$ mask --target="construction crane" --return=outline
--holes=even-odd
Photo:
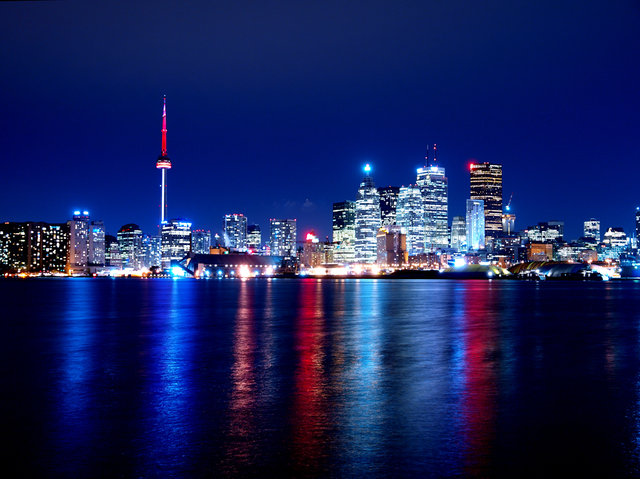
[[[508,213],[510,210],[510,206],[512,201],[513,195],[513,191],[510,196],[509,200],[505,208],[505,209]]]

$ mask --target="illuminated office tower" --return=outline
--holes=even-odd
[[[191,223],[180,219],[172,219],[164,223],[161,227],[161,263],[162,269],[166,270],[171,267],[171,261],[180,261],[191,251]]]
[[[466,238],[466,222],[464,217],[460,216],[454,216],[452,220],[451,231],[451,248],[457,251],[465,251],[467,243]]]
[[[483,200],[485,220],[485,236],[486,240],[491,240],[499,236],[502,230],[502,165],[485,162],[483,163],[472,163],[470,166],[470,200]]]
[[[387,225],[381,227],[377,234],[377,261],[379,265],[389,267],[397,267],[401,266],[407,262],[406,241],[406,235],[401,227],[396,225]]]
[[[223,223],[223,232],[225,244],[226,247],[241,250],[246,250],[247,246],[247,218],[242,214],[228,214],[224,216]]]
[[[260,226],[256,224],[247,226],[247,248],[254,252],[260,252],[262,245],[262,238]]]
[[[348,200],[341,202],[333,203],[332,228],[332,240],[335,245],[334,259],[337,263],[344,264],[353,263],[355,260],[355,226],[356,202]]]
[[[167,154],[166,135],[167,131],[166,122],[166,95],[163,102],[162,127],[162,139],[161,154],[158,158],[156,164],[156,168],[161,170],[161,224],[165,223],[167,216],[167,196],[166,174],[167,170],[172,168],[172,164]]]
[[[550,221],[548,221],[549,229],[555,229],[558,233],[558,237],[557,235],[556,239],[563,240],[564,236],[564,221],[554,220]]]
[[[126,224],[120,228],[117,234],[120,254],[123,268],[131,268],[135,270],[138,270],[142,268],[144,262],[143,235],[140,227],[136,224]]]
[[[424,167],[417,170],[417,178],[416,185],[420,188],[423,198],[424,218],[424,245],[426,251],[432,251],[439,248],[447,248],[449,244],[448,217],[448,180],[445,174],[445,168],[436,165],[437,157],[436,145],[434,143],[433,148],[433,159],[429,162],[429,155],[425,156],[426,163]]]
[[[296,219],[270,219],[270,254],[273,256],[296,257],[297,230],[297,223]]]
[[[211,232],[208,230],[198,229],[192,230],[192,242],[191,251],[196,254],[209,254],[210,250],[211,242]]]
[[[68,223],[60,224],[52,224],[41,222],[31,222],[19,223],[8,222],[0,224],[0,271],[21,272],[66,272],[69,241],[69,227]]]
[[[116,237],[112,235],[106,234],[105,237],[105,247],[106,251],[105,256],[105,266],[106,266],[118,269],[122,269],[122,258],[121,258],[119,245]]]
[[[105,232],[104,223],[101,221],[92,221],[90,225],[88,251],[88,264],[94,266],[105,266],[105,255],[106,251],[105,246]]]
[[[144,235],[142,242],[144,258],[143,265],[144,267],[149,269],[153,267],[161,267],[161,236],[154,236]]]
[[[639,244],[640,242],[640,207],[637,207],[635,215],[635,232],[636,238]]]
[[[381,225],[380,202],[379,194],[370,175],[371,167],[367,164],[364,168],[365,175],[358,190],[356,204],[355,227],[355,261],[363,263],[375,263],[377,260],[377,232]]]
[[[466,202],[466,235],[467,249],[477,251],[485,248],[485,220],[484,203],[482,200],[472,199],[468,199]]]
[[[74,211],[73,219],[68,222],[70,234],[69,241],[69,271],[72,273],[85,273],[88,264],[89,248],[89,241],[90,219],[88,211],[78,211]]]
[[[592,218],[584,222],[584,227],[583,236],[586,238],[591,238],[595,239],[598,244],[601,240],[600,229],[600,221]]]
[[[396,222],[397,226],[401,227],[406,236],[406,250],[410,257],[425,252],[424,243],[425,236],[424,229],[424,203],[421,189],[417,186],[410,185],[399,189]]]
[[[396,224],[396,219],[397,201],[400,187],[389,186],[387,187],[379,187],[378,190],[380,201],[381,225],[384,226]]]

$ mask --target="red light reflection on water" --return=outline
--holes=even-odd
[[[462,411],[466,436],[466,472],[475,476],[487,471],[491,459],[492,447],[495,435],[495,404],[497,393],[495,362],[495,352],[497,348],[497,336],[495,320],[493,313],[493,293],[486,285],[478,286],[470,281],[468,286],[464,292],[465,310],[464,339],[464,385]]]
[[[314,280],[305,280],[301,285],[299,312],[296,322],[295,342],[299,360],[294,380],[294,402],[292,416],[293,440],[292,451],[295,470],[304,470],[306,474],[312,471],[321,471],[323,458],[325,454],[323,446],[327,443],[326,430],[328,425],[326,387],[326,372],[323,365],[324,361],[323,343],[324,313],[322,299],[322,284]]]

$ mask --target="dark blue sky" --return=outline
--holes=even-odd
[[[224,213],[242,212],[266,231],[269,217],[296,217],[303,232],[312,227],[323,235],[330,234],[331,202],[355,198],[363,163],[370,162],[377,185],[412,184],[428,143],[437,142],[450,185],[450,216],[462,214],[469,187],[468,159],[503,163],[505,202],[512,193],[518,228],[549,219],[565,219],[569,236],[578,236],[584,218],[599,217],[603,227],[620,225],[630,232],[636,205],[640,204],[640,142],[640,4],[636,2],[432,2],[368,2],[150,2],[140,5],[65,1],[0,3],[0,153],[2,160],[0,219],[66,221],[74,208],[87,208],[114,233],[124,223],[135,222],[150,234],[159,220],[159,174],[154,165],[160,150],[162,94],[168,95],[168,151],[175,167],[169,173],[169,215],[189,218],[197,226],[219,230]]]

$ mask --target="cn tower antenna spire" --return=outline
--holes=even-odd
[[[167,155],[166,138],[167,129],[166,126],[166,94],[163,98],[162,129],[162,148],[161,153],[156,162],[156,168],[161,170],[161,200],[160,207],[161,211],[160,220],[161,224],[165,224],[167,217],[167,197],[166,186],[167,188],[166,180],[167,170],[172,168],[171,161]]]
[[[166,139],[167,128],[166,125],[166,94],[163,98],[163,103],[162,126],[162,151],[161,155],[163,156],[167,156]]]

